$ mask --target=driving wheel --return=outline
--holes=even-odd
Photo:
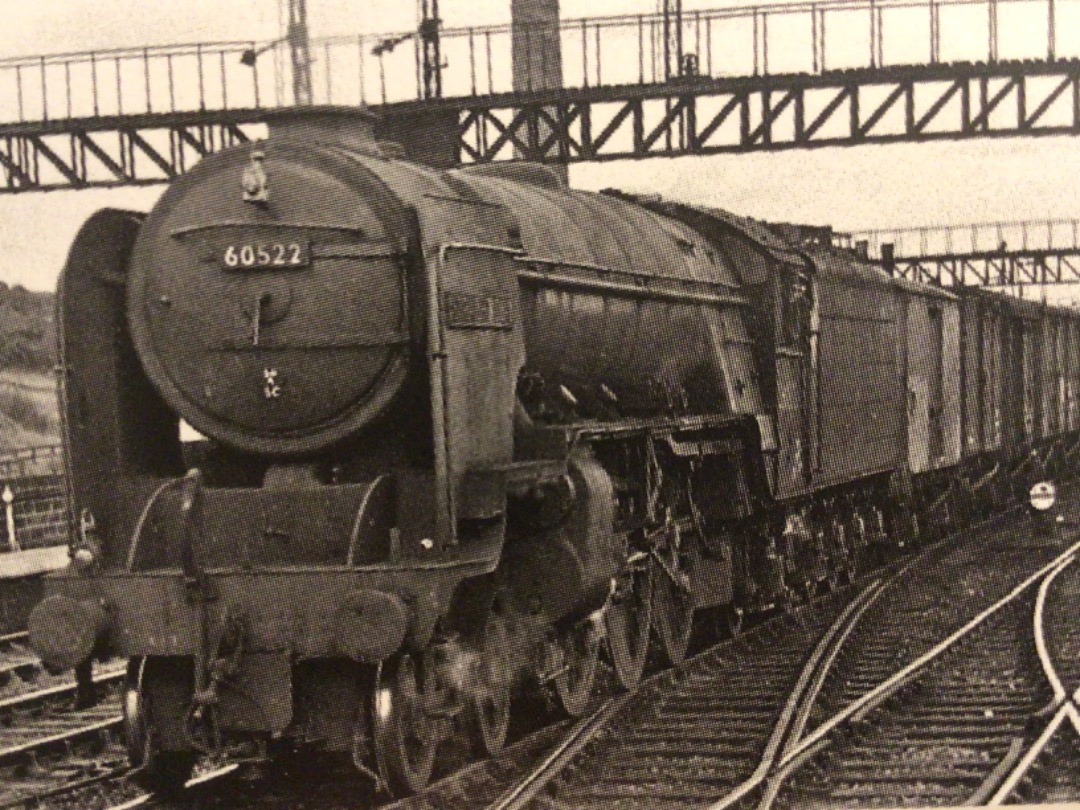
[[[554,681],[557,696],[564,710],[572,717],[579,717],[586,711],[594,683],[600,648],[600,637],[590,620],[579,623],[559,635],[557,643],[561,648],[563,660],[562,669]]]
[[[653,567],[652,578],[652,624],[659,642],[669,662],[674,666],[680,665],[685,658],[690,641],[695,607],[694,599],[687,574],[665,555],[664,564],[654,558],[649,559]]]
[[[429,782],[433,771],[438,740],[434,721],[426,714],[417,665],[411,655],[404,654],[384,664],[374,696],[374,709],[375,747],[380,770],[391,792],[397,796],[409,795],[423,789]]]
[[[641,678],[648,650],[652,610],[651,566],[643,554],[640,559],[632,561],[618,579],[605,614],[605,623],[612,662],[618,682],[627,690],[635,688]]]
[[[509,637],[504,617],[494,612],[487,620],[482,636],[479,640],[473,684],[471,684],[466,710],[469,729],[474,749],[478,755],[493,756],[503,748],[510,722],[512,682],[513,671],[511,667]]]

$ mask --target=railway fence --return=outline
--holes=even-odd
[[[62,447],[58,444],[23,449],[0,457],[0,499],[4,513],[0,528],[0,554],[15,552],[61,544],[66,541],[68,518],[64,486],[64,464]]]

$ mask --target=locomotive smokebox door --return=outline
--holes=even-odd
[[[181,177],[172,185],[136,239],[126,287],[128,326],[146,374],[170,406],[201,434],[248,453],[288,456],[314,453],[361,432],[390,409],[406,385],[409,369],[408,307],[401,257],[408,227],[399,200],[366,165],[317,142],[301,142],[278,133],[265,148],[265,169],[271,189],[262,204],[246,203],[238,188],[257,148],[225,152]]]

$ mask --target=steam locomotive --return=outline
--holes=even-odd
[[[634,688],[650,655],[682,661],[695,620],[734,630],[744,613],[788,605],[985,506],[1073,461],[1080,427],[1080,320],[1075,313],[976,291],[957,294],[898,280],[806,229],[772,227],[718,210],[620,194],[573,192],[543,166],[507,163],[436,172],[380,149],[365,111],[315,108],[273,115],[268,140],[214,154],[174,182],[148,216],[107,209],[88,219],[73,245],[58,291],[64,427],[72,519],[71,566],[52,578],[30,621],[32,645],[50,667],[74,669],[86,684],[93,659],[116,654],[130,659],[124,704],[129,751],[144,784],[165,791],[186,781],[199,752],[239,739],[264,750],[289,745],[344,752],[399,794],[421,789],[430,779],[440,746],[459,728],[479,753],[500,750],[521,684],[542,684],[571,716],[585,712],[602,656],[624,688]]]

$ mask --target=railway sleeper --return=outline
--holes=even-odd
[[[882,767],[881,755],[883,750],[888,752],[890,757],[889,762],[912,767],[928,765],[926,749],[905,744],[893,746],[856,746],[840,754],[822,754],[826,761],[842,761],[845,768],[867,768]],[[1008,748],[958,748],[950,752],[934,751],[935,762],[939,757],[944,761],[962,767],[968,766],[983,767],[997,763],[1006,753]],[[909,762],[906,757],[921,757],[923,759]]]
[[[684,784],[689,781],[711,784],[729,784],[749,775],[746,762],[736,763],[722,757],[711,757],[703,756],[697,751],[673,747],[649,764],[633,764],[621,765],[611,770],[620,781],[631,780],[649,781],[666,778],[679,784]]]
[[[936,706],[932,707],[912,707],[890,721],[898,727],[912,726],[923,727],[952,724],[959,726],[989,726],[1003,723],[1014,722],[1019,718],[1024,718],[1046,704],[1033,699],[1022,703],[1014,703],[1010,706],[973,705],[965,707]]]
[[[651,781],[631,781],[605,782],[590,786],[580,791],[586,797],[593,800],[648,799],[650,807],[653,800],[672,800],[697,803],[715,800],[718,785],[727,783],[721,780],[711,783],[707,780],[677,781],[659,776]],[[570,806],[580,806],[574,802]],[[567,797],[577,799],[577,796]]]
[[[680,742],[690,746],[697,751],[707,750],[711,754],[729,761],[746,761],[755,764],[760,755],[762,746],[759,738],[750,739],[741,744],[729,738],[718,739],[715,728],[711,736],[677,734]],[[656,736],[650,739],[642,739],[635,735],[632,739],[619,743],[618,750],[627,757],[649,756],[664,751],[666,746],[670,744],[674,732],[670,732],[667,736]]]
[[[879,763],[865,766],[851,767],[845,764],[842,772],[844,780],[855,780],[871,782],[917,785],[936,782],[947,783],[952,782],[979,783],[986,777],[988,767],[957,766],[947,765],[929,767],[924,763],[912,763],[906,764],[893,761],[889,763]]]

